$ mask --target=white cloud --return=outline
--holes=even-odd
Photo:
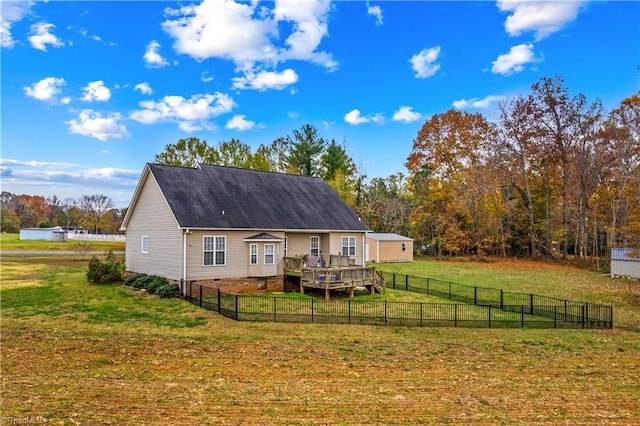
[[[490,95],[482,99],[476,98],[468,99],[470,100],[464,99],[458,100],[453,102],[453,106],[457,109],[485,109],[489,107],[492,103],[500,101],[504,97],[494,95]]]
[[[87,30],[85,29],[81,29],[80,32],[81,35],[86,38],[96,41],[102,41],[101,37],[94,35],[89,34]]]
[[[497,5],[500,10],[504,12],[513,12],[507,18],[505,22],[505,29],[509,35],[516,36],[529,31],[535,32],[536,36],[536,40],[540,40],[560,30],[567,24],[575,20],[580,10],[586,3],[586,1],[575,0],[571,1],[541,1],[519,0],[498,0]]]
[[[150,42],[143,57],[146,63],[150,67],[163,67],[169,65],[165,58],[162,57],[158,52],[158,51],[161,46],[156,40]]]
[[[530,44],[522,44],[511,47],[510,51],[505,54],[499,55],[497,59],[493,62],[491,71],[496,74],[509,75],[520,72],[524,69],[524,64],[535,62],[539,62],[539,59],[535,58],[533,51],[533,44],[529,43]]]
[[[40,22],[30,26],[30,36],[27,38],[34,48],[47,52],[47,45],[50,45],[54,47],[61,47],[65,45],[61,40],[49,31],[56,27],[52,23]]]
[[[392,120],[397,121],[408,123],[414,122],[420,120],[423,115],[417,112],[413,111],[411,106],[403,106],[393,113]]]
[[[61,92],[61,87],[66,84],[63,78],[48,77],[30,86],[22,87],[27,96],[43,101],[55,101],[55,95]]]
[[[202,72],[201,73],[201,81],[207,83],[214,80],[214,77],[208,75],[209,73],[208,71],[204,71]]]
[[[127,206],[140,176],[140,170],[131,170],[115,168],[94,168],[79,164],[71,163],[45,162],[33,160],[29,161],[22,161],[11,159],[0,159],[0,168],[2,175],[3,190],[15,193],[36,193],[46,196],[57,195],[60,199],[77,198],[90,193],[102,193],[112,198],[116,206],[123,207]]]
[[[108,101],[110,99],[111,95],[110,89],[105,86],[103,81],[93,81],[95,82],[90,82],[87,86],[83,88],[84,96],[80,99],[86,102],[91,102],[95,101],[102,102]]]
[[[295,84],[298,80],[298,76],[294,70],[290,69],[287,69],[281,72],[260,71],[256,73],[252,71],[245,72],[245,76],[232,78],[233,84],[233,88],[238,89],[250,89],[262,91],[269,89],[281,90],[290,85]]]
[[[370,123],[382,124],[384,121],[384,117],[382,113],[378,113],[374,115],[362,116],[359,109],[354,109],[346,114],[345,114],[344,118],[345,122],[346,122],[352,125],[359,125],[365,123]]]
[[[252,121],[246,119],[246,115],[236,115],[230,119],[227,123],[225,127],[228,129],[243,131],[249,130],[255,127],[256,123]]]
[[[378,6],[370,6],[368,2],[367,3],[367,13],[370,15],[374,16],[376,19],[376,25],[382,25],[383,23],[382,9]]]
[[[331,4],[330,0],[303,1],[295,0],[277,0],[273,12],[276,22],[292,22],[293,30],[285,42],[289,49],[280,50],[279,59],[288,59],[306,60],[323,66],[331,70],[337,69],[337,62],[333,60],[332,55],[326,52],[316,52],[317,48],[328,31],[327,19]]]
[[[242,87],[255,88],[249,81],[254,76],[260,76],[265,73],[264,69],[274,70],[272,75],[280,75],[284,73],[275,71],[279,62],[290,60],[302,60],[318,64],[330,70],[335,70],[338,65],[330,53],[316,50],[328,31],[328,14],[331,8],[329,0],[304,1],[290,0],[277,0],[270,10],[266,3],[258,5],[258,2],[238,3],[234,1],[205,0],[198,5],[190,5],[175,9],[164,10],[168,18],[162,25],[163,30],[175,39],[173,46],[176,52],[188,55],[198,60],[217,58],[233,61],[238,73],[243,73],[244,77],[238,77],[235,84]],[[264,89],[272,87],[264,85]]]
[[[11,34],[11,28],[14,23],[18,22],[29,13],[31,6],[35,3],[32,1],[14,1],[10,2],[6,1],[0,1],[0,47],[5,48],[11,48],[16,44]]]
[[[89,109],[81,110],[77,118],[64,123],[68,125],[70,133],[93,137],[102,141],[110,139],[119,139],[129,135],[124,125],[120,123],[122,116],[118,113],[111,113],[104,116],[100,113]]]
[[[415,77],[418,78],[426,78],[434,75],[440,68],[440,64],[435,63],[438,59],[441,50],[440,46],[424,49],[412,57],[409,62],[412,64],[412,69],[416,72]]]
[[[63,97],[60,101],[61,104],[67,105],[71,103],[71,97]]]
[[[147,82],[143,82],[138,84],[134,85],[134,90],[137,90],[144,94],[150,95],[154,92],[150,86]]]
[[[193,131],[212,127],[208,122],[211,118],[230,112],[236,105],[233,99],[227,95],[218,92],[214,94],[201,94],[193,95],[189,100],[181,96],[165,96],[159,101],[143,101],[139,103],[142,109],[132,112],[129,117],[134,120],[144,124],[153,124],[157,122],[178,122],[181,129],[185,131]]]

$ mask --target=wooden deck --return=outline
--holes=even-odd
[[[286,257],[285,262],[284,275],[300,277],[300,293],[304,293],[304,288],[310,288],[323,289],[325,292],[325,299],[329,300],[331,290],[337,290],[348,289],[350,297],[353,297],[355,289],[359,287],[367,288],[373,294],[376,290],[380,292],[384,292],[384,281],[381,275],[377,272],[375,267],[351,265],[347,262],[345,262],[346,258],[342,257],[337,266],[319,267],[306,267],[303,259],[299,258]],[[331,264],[336,262],[333,258]],[[340,266],[344,264],[350,266]]]

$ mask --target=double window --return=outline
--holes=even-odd
[[[352,236],[348,237],[342,237],[342,255],[345,256],[355,256],[356,254],[356,238]]]
[[[266,244],[262,247],[264,247],[264,265],[271,265],[275,264],[275,244]],[[249,259],[250,265],[258,265],[258,244],[250,244]]]
[[[203,265],[208,266],[214,266],[225,265],[226,261],[226,236],[203,236]]]

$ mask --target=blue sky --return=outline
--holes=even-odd
[[[206,1],[14,2],[1,1],[1,140],[0,171],[3,191],[74,199],[86,194],[107,194],[119,208],[128,204],[143,166],[168,144],[193,135],[212,145],[235,137],[256,148],[309,123],[317,127],[323,137],[343,143],[356,163],[370,179],[401,172],[418,130],[430,116],[454,108],[470,112],[481,112],[492,119],[499,98],[528,93],[531,85],[542,77],[561,75],[572,94],[583,93],[592,101],[599,98],[608,110],[640,89],[640,2],[427,1],[290,1],[260,2]]]

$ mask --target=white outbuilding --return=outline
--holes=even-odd
[[[640,249],[626,248],[612,248],[611,257],[611,277],[628,277],[638,279],[640,279]]]

